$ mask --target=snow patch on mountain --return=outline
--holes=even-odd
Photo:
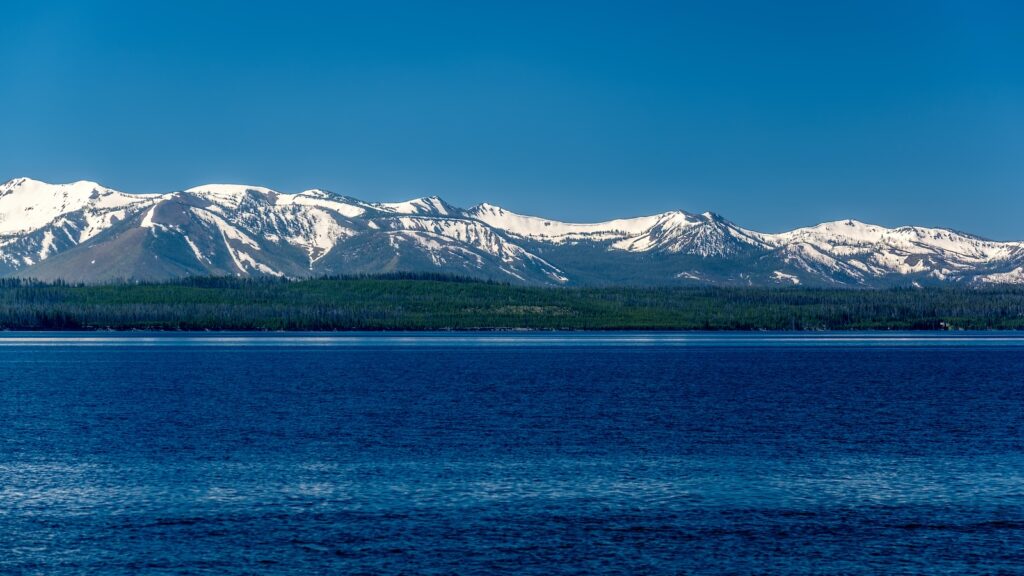
[[[437,196],[430,196],[402,202],[376,203],[371,205],[380,210],[399,214],[432,215],[448,216],[453,214],[457,211]]]
[[[986,274],[978,277],[978,280],[985,283],[1012,284],[1024,284],[1024,267],[1019,267],[1007,272]]]
[[[231,224],[219,216],[209,211],[193,207],[191,211],[197,218],[213,226],[220,234],[224,240],[226,245],[230,246],[230,241],[235,241],[255,250],[260,250],[259,243],[237,227]]]
[[[348,218],[357,218],[366,213],[366,208],[354,203],[347,202],[325,191],[314,189],[295,194],[280,194],[276,201],[276,205],[283,206],[293,205],[319,207],[339,214]]]
[[[129,207],[153,203],[153,196],[124,194],[89,181],[80,181],[68,184],[50,184],[26,178],[18,178],[0,185],[0,235],[19,234],[41,229],[64,215],[88,209],[91,215],[82,227],[79,241],[92,236],[114,218],[123,217]]]
[[[183,237],[185,241],[198,261],[207,263],[208,264],[210,263],[210,259],[205,255],[191,238],[186,234]]]
[[[801,282],[798,276],[786,273],[779,270],[777,270],[772,273],[773,278],[780,282],[785,283],[789,283],[797,286]]]
[[[559,244],[586,242],[610,242],[609,249],[631,252],[647,252],[658,251],[698,255],[704,257],[722,256],[737,252],[744,246],[757,247],[763,244],[757,234],[735,226],[710,213],[694,215],[679,210],[648,216],[595,223],[566,223],[513,213],[496,206],[484,203],[468,211],[467,215],[514,236],[540,242]]]
[[[268,196],[277,195],[275,191],[268,188],[256,186],[228,184],[207,184],[186,189],[185,192],[191,195],[209,200],[218,204],[237,208],[247,196],[254,193]]]
[[[657,215],[607,221],[596,223],[565,223],[537,217],[520,215],[490,204],[483,203],[468,211],[469,216],[483,222],[489,226],[519,237],[554,243],[563,243],[577,241],[601,241],[641,235],[649,230],[663,219],[664,215]]]

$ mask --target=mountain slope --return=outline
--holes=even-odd
[[[257,186],[214,184],[158,195],[130,195],[90,182],[53,185],[21,177],[0,186],[0,274],[68,281],[158,280],[197,275],[269,276],[298,277],[395,272],[439,272],[517,283],[547,285],[672,284],[875,286],[954,283],[963,284],[1024,283],[1024,243],[994,242],[951,230],[915,227],[885,228],[847,219],[772,235],[748,230],[712,213],[695,214],[679,211],[596,223],[574,224],[517,214],[486,203],[464,211],[435,196],[394,203],[371,203],[319,189],[288,194]]]

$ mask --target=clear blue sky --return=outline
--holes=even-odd
[[[479,1],[455,2],[142,2],[13,0],[0,4],[0,180],[23,175],[50,181],[92,179],[125,191],[168,191],[208,182],[258,183],[286,191],[322,187],[374,201],[437,194],[460,206],[486,201],[518,211],[571,220],[588,220],[669,210],[715,211],[747,227],[770,231],[848,217],[889,225],[912,223],[953,227],[1000,239],[1024,239],[1024,2],[1008,1],[617,2]]]

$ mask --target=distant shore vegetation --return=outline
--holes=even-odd
[[[0,330],[332,331],[429,330],[698,330],[721,331],[913,330],[1024,330],[1024,288],[1009,286],[858,289],[679,287],[540,288],[428,274],[396,274],[381,276],[290,280],[208,277],[153,283],[122,282],[98,285],[79,285],[0,278]]]

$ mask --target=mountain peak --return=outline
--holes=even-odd
[[[298,195],[312,196],[319,197],[340,197],[339,195],[327,190],[319,188],[311,188],[298,193]]]
[[[0,189],[5,190],[21,189],[32,190],[51,188],[82,190],[86,189],[91,190],[97,189],[106,190],[109,189],[94,181],[85,180],[81,180],[69,183],[55,184],[27,177],[18,177],[10,180],[0,185]]]
[[[173,278],[184,274],[283,275],[290,277],[393,271],[443,272],[516,282],[552,284],[620,283],[673,284],[689,278],[715,284],[772,285],[797,279],[804,285],[885,286],[948,282],[964,283],[1023,282],[1015,270],[1024,269],[1024,242],[990,242],[947,229],[906,226],[891,229],[847,218],[772,235],[746,230],[714,212],[691,213],[680,210],[590,223],[575,223],[518,214],[486,202],[464,211],[433,195],[397,202],[373,203],[316,189],[289,194],[245,184],[207,184],[164,195],[123,194],[87,180],[57,185],[22,177],[0,185],[0,273],[90,281],[117,278]],[[133,258],[105,261],[95,255],[133,253]]]
[[[436,195],[431,195],[401,202],[392,202],[376,203],[372,205],[382,211],[400,214],[431,215],[448,216],[456,214],[459,210],[447,203],[440,197]]]
[[[47,185],[47,183],[26,177],[17,177],[9,180],[0,185],[0,189],[7,190],[26,185]]]
[[[187,189],[185,192],[190,193],[205,193],[220,196],[239,196],[251,191],[263,193],[273,193],[273,190],[265,187],[237,184],[205,184]]]
[[[468,210],[468,213],[473,214],[480,214],[485,213],[498,215],[508,213],[504,208],[487,202],[483,202],[474,206]]]
[[[83,180],[64,184],[52,184],[29,178],[24,177],[14,179],[0,186],[0,234],[16,234],[34,231],[46,226],[66,214],[79,212],[90,207],[98,211],[115,211],[136,203],[149,201],[146,196],[122,194],[92,181]]]

